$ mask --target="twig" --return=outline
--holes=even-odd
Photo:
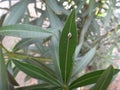
[[[0,7],[0,9],[6,10],[9,11],[9,9],[7,8]]]

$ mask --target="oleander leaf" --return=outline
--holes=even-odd
[[[3,26],[15,24],[19,21],[20,21],[22,17],[23,17],[26,10],[27,10],[27,6],[31,0],[22,0],[16,4],[15,5],[11,7],[10,11],[5,19],[3,23]]]
[[[72,89],[84,86],[96,83],[97,81],[105,71],[106,70],[98,70],[96,71],[95,71],[85,74],[81,76],[75,80],[70,84],[70,88]],[[118,69],[114,69],[113,75],[117,74],[119,71]],[[100,89],[103,90],[105,89]],[[97,90],[97,89],[96,88],[96,90]]]
[[[5,62],[3,56],[3,52],[1,48],[0,49],[0,90],[11,90],[9,84],[10,86],[7,73],[7,69],[5,65]]]
[[[39,38],[43,39],[48,37],[52,35],[53,34],[49,31],[50,29],[45,30],[37,26],[25,24],[19,24],[15,25],[11,25],[0,27],[0,35],[12,36],[24,38]]]
[[[110,83],[113,77],[114,70],[112,65],[110,66],[105,70],[97,81],[95,85],[91,90],[107,90],[108,86]]]
[[[60,85],[60,82],[55,78],[57,77],[55,77],[51,74],[48,72],[43,69],[45,68],[35,66],[31,64],[25,63],[15,60],[13,60],[13,61],[16,66],[17,67],[28,75],[37,79],[40,79],[45,81],[51,84],[58,86]]]
[[[60,40],[59,47],[59,59],[61,72],[64,83],[67,83],[68,82],[71,75],[71,73],[73,66],[73,57],[76,46],[77,40],[76,26],[75,19],[75,10],[73,10],[67,19],[67,20],[63,29]]]
[[[54,90],[60,88],[58,87],[54,87],[47,84],[38,84],[36,85],[26,86],[17,88],[14,90]]]
[[[61,9],[57,3],[57,1],[55,0],[45,0],[46,4],[55,12],[55,14],[61,15],[62,14],[62,10]]]

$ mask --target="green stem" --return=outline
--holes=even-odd
[[[10,52],[5,48],[1,42],[0,43],[0,47],[4,49],[6,52],[5,54],[10,58],[23,59],[28,60],[26,59],[30,60],[33,59],[38,61],[42,61],[46,62],[46,61],[50,62],[51,60],[51,59],[39,57],[34,57],[29,55],[25,55],[16,53]]]

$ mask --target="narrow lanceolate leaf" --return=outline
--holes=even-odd
[[[70,88],[72,89],[84,86],[96,83],[97,81],[103,73],[105,70],[99,70],[97,71],[91,72],[84,75],[78,78],[71,83]],[[119,71],[118,69],[114,69],[113,75],[117,74]]]
[[[63,79],[64,83],[67,83],[69,78],[70,78],[72,69],[73,67],[73,55],[76,47],[77,37],[76,30],[75,15],[75,10],[73,10],[67,19],[67,20],[63,29],[60,40],[59,47],[59,59],[61,72]]]
[[[98,70],[100,71],[96,71],[88,73],[80,77],[71,83],[70,88],[74,89],[73,88],[81,87],[87,85],[89,85],[95,83],[100,76],[103,72],[105,70]]]
[[[55,0],[45,0],[46,4],[54,11],[54,13],[59,15],[62,14],[62,10],[57,3],[57,1]]]
[[[10,11],[5,19],[4,23],[3,21],[3,26],[7,25],[11,25],[17,23],[19,20],[20,22],[20,20],[23,16],[26,10],[27,10],[27,7],[28,3],[32,0],[22,0],[16,4],[15,5],[11,7]]]
[[[47,30],[49,29],[45,30],[37,26],[24,24],[20,25],[22,24],[16,24],[18,25],[13,25],[5,26],[0,28],[0,35],[4,35],[13,36],[24,38],[41,38],[42,39],[48,37],[52,35],[52,33]]]
[[[15,60],[13,60],[14,63],[17,67],[28,75],[34,78],[43,80],[51,84],[58,86],[60,85],[59,81],[56,79],[57,78],[53,76],[53,75],[46,71],[41,67],[34,66],[31,64],[25,63]]]
[[[95,0],[90,0],[89,3],[89,15],[90,17],[93,12],[95,4]]]
[[[5,67],[5,62],[3,58],[3,55],[1,47],[0,50],[0,90],[10,90],[9,85],[8,79],[6,65]]]
[[[63,28],[63,24],[62,23],[58,17],[52,10],[49,6],[46,6],[47,12],[50,22],[50,24],[52,28],[58,28],[56,29],[61,30]],[[49,0],[47,0],[47,1],[48,1]]]
[[[60,87],[55,87],[51,86],[48,84],[37,84],[39,85],[34,85],[21,87],[16,88],[15,90],[56,90]]]
[[[50,48],[53,49],[49,51],[51,51],[51,55],[53,62],[56,74],[57,78],[62,82],[62,78],[61,73],[59,62],[59,53],[58,55],[59,51],[59,47],[57,46],[59,46],[59,42],[57,41],[59,41],[56,37],[52,37],[51,39],[51,43]]]
[[[97,81],[97,82],[93,88],[90,90],[107,90],[108,86],[110,83],[112,79],[114,70],[112,66],[109,66],[103,73]]]

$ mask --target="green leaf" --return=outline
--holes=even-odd
[[[89,3],[89,15],[90,17],[93,12],[95,4],[95,0],[90,0]]]
[[[46,16],[46,12],[42,11],[39,12],[41,12],[41,16],[37,18],[33,19],[35,20],[30,21],[30,24],[35,25],[42,27],[42,26],[47,15]]]
[[[52,35],[53,34],[49,31],[50,29],[45,30],[37,26],[24,24],[20,24],[16,25],[12,25],[6,26],[0,28],[0,35],[4,35],[13,36],[24,38],[42,38],[40,39],[46,38]]]
[[[13,60],[14,63],[17,67],[28,75],[34,78],[40,79],[50,83],[51,84],[58,86],[60,86],[60,84],[58,80],[55,78],[57,77],[55,77],[48,72],[43,69],[42,67],[38,67],[31,64],[25,63],[15,60]]]
[[[37,52],[40,53],[41,57],[50,58],[51,58],[51,53],[52,55],[51,50],[52,50],[49,46],[45,46],[41,43],[37,42],[36,44],[35,42],[36,49],[37,47]]]
[[[52,50],[51,51],[51,55],[53,62],[56,74],[58,79],[62,82],[63,82],[61,74],[60,66],[59,61],[59,56],[58,51],[59,53],[59,46],[58,48],[59,44],[59,39],[55,37],[52,37],[51,39],[51,43],[50,47]]]
[[[107,90],[107,88],[110,83],[112,79],[114,70],[112,65],[110,66],[105,70],[97,81],[95,85],[91,90]]]
[[[77,60],[74,65],[73,76],[75,76],[76,75],[84,69],[85,69],[85,68],[90,62],[94,56],[96,52],[96,46],[92,48],[82,57],[76,58]]]
[[[70,85],[70,87],[71,89],[80,87],[92,84],[96,83],[96,82],[104,72],[106,70],[100,70],[96,71],[85,74],[82,76],[73,81]],[[119,71],[118,69],[114,69],[114,71],[113,75],[117,74]]]
[[[0,47],[0,90],[10,90],[9,82],[7,73],[7,69],[5,65],[5,61],[4,61],[2,49]]]
[[[5,19],[4,23],[3,21],[3,26],[10,25],[17,23],[19,21],[20,21],[24,14],[27,9],[27,7],[28,3],[32,0],[22,0],[16,4],[12,7],[11,7],[10,11]]]
[[[57,3],[57,1],[55,0],[45,0],[46,4],[55,12],[55,14],[61,15],[62,14],[62,10],[61,9]]]
[[[14,47],[13,50],[14,52],[29,46],[30,45],[36,42],[38,42],[42,39],[36,38],[24,38],[18,42]]]
[[[63,29],[60,40],[59,47],[59,59],[61,72],[63,79],[63,80],[65,84],[67,83],[71,75],[71,73],[73,66],[73,55],[76,47],[77,39],[76,27],[75,18],[75,10],[73,10],[67,19],[67,20]]]
[[[96,71],[88,73],[78,78],[71,83],[70,88],[73,88],[71,89],[75,88],[80,87],[91,84],[95,83],[100,76],[103,72],[105,70],[98,70],[100,71]]]
[[[47,12],[50,22],[50,24],[52,28],[57,28],[55,29],[61,30],[63,28],[63,24],[62,23],[58,17],[52,10],[49,6],[46,6],[47,10]]]
[[[46,65],[39,61],[37,61],[33,59],[31,60],[26,61],[26,62],[35,66],[40,67],[47,72],[53,76],[55,77],[57,76],[53,73],[55,73],[49,66],[48,68],[48,64]]]
[[[54,87],[47,84],[37,84],[39,85],[34,85],[21,87],[14,89],[17,90],[55,90],[59,87]]]
[[[42,27],[45,17],[46,19],[46,15],[43,11],[42,14],[43,15],[39,16],[41,17],[36,20],[36,25],[41,26]]]

